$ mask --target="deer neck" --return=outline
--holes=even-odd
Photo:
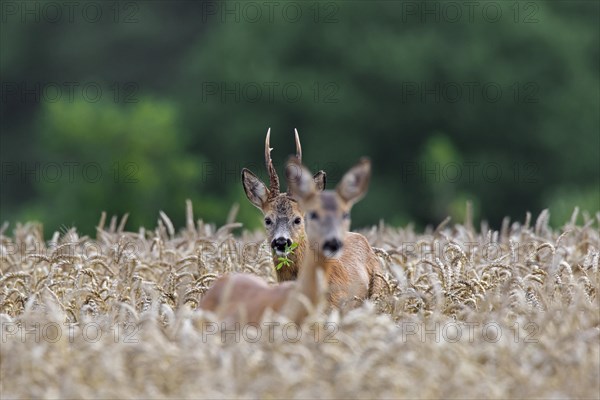
[[[291,266],[283,266],[278,270],[276,272],[278,282],[296,280],[298,277],[303,264],[307,248],[307,242],[305,233],[302,233],[298,242],[297,248],[288,257],[291,262]],[[279,263],[278,255],[274,254],[273,257],[274,267]]]
[[[318,272],[324,260],[319,254],[315,252],[305,243],[307,252],[303,256],[303,262],[293,289],[290,294],[287,300],[285,309],[286,309],[285,315],[291,320],[299,324],[307,316],[309,311],[304,301],[308,300],[309,304],[314,307],[318,304],[320,293],[323,289],[320,285],[326,285],[326,279],[319,279]]]

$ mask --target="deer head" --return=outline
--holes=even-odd
[[[368,188],[371,173],[370,160],[363,158],[345,174],[335,190],[328,190],[320,191],[308,169],[302,165],[298,158],[291,158],[286,167],[286,176],[290,190],[306,214],[306,232],[310,240],[310,244],[318,254],[329,258],[340,257],[346,235],[350,228],[350,211],[353,205],[363,197]]]
[[[299,243],[305,240],[304,219],[304,212],[295,199],[288,192],[280,193],[279,178],[271,160],[270,133],[269,127],[265,142],[265,163],[269,176],[270,184],[268,188],[256,175],[246,168],[242,168],[242,182],[246,195],[252,204],[261,210],[264,216],[264,221],[269,244],[277,255],[282,256],[287,255],[286,250],[294,243]],[[316,190],[323,190],[326,183],[326,175],[324,171],[320,171],[311,178]],[[296,156],[299,161],[302,157],[302,151],[298,132],[295,129]]]

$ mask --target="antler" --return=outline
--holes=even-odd
[[[275,196],[279,194],[280,188],[279,179],[276,171],[273,165],[272,160],[270,154],[272,148],[270,148],[270,128],[269,128],[266,136],[265,147],[265,161],[270,180],[270,186],[269,190],[270,192],[270,196]]]
[[[300,141],[299,134],[296,128],[294,129],[295,135],[296,152],[296,156],[295,159],[292,155],[292,158],[298,165],[302,165],[302,150]],[[288,185],[288,189],[287,191],[288,195],[291,195],[289,184]]]
[[[302,151],[299,136],[297,129],[295,129],[295,134],[296,152],[296,157],[301,164],[302,161]]]

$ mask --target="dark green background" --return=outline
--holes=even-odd
[[[370,193],[353,211],[353,227],[368,226],[382,219],[391,224],[435,224],[448,215],[461,222],[467,200],[472,200],[477,215],[497,227],[505,214],[516,219],[550,206],[553,224],[563,223],[576,205],[593,213],[600,209],[599,178],[599,1],[479,1],[471,8],[461,2],[379,1],[323,2],[197,2],[185,1],[79,2],[71,14],[60,5],[61,17],[45,2],[2,2],[1,53],[2,100],[0,220],[13,222],[37,219],[44,223],[46,237],[54,230],[75,225],[83,232],[92,233],[102,210],[112,214],[131,213],[128,228],[153,227],[161,209],[179,226],[183,226],[185,198],[192,198],[197,217],[222,224],[233,202],[241,203],[239,219],[251,228],[261,225],[261,215],[244,197],[239,177],[240,168],[248,166],[261,177],[266,177],[262,158],[265,129],[272,127],[273,158],[282,175],[284,161],[293,150],[293,127],[300,130],[307,166],[327,169],[330,188],[360,156],[369,155],[375,167]]]

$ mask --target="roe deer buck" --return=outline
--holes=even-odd
[[[352,288],[352,281],[358,281],[367,286],[368,278],[367,268],[352,267],[348,268],[339,264],[339,260],[332,260],[328,257],[343,250],[345,254],[355,257],[357,262],[367,262],[368,243],[364,237],[348,232],[349,212],[353,204],[363,196],[367,188],[370,172],[370,162],[364,159],[347,172],[335,191],[319,191],[313,178],[297,159],[292,159],[286,169],[286,175],[292,192],[307,212],[306,232],[309,243],[307,247],[310,253],[303,258],[303,263],[296,281],[280,283],[270,286],[263,280],[254,275],[242,273],[223,276],[216,281],[201,299],[200,308],[215,312],[221,320],[260,324],[264,311],[271,309],[297,323],[301,323],[309,311],[303,297],[307,299],[311,305],[316,306],[321,291],[320,282],[339,281],[347,288]],[[336,279],[319,280],[317,270],[323,270],[327,278],[339,273]],[[366,293],[366,286],[362,294]]]
[[[280,193],[279,179],[270,157],[270,127],[265,141],[265,161],[270,180],[270,185],[268,189],[262,181],[248,169],[242,168],[242,182],[246,195],[252,204],[259,208],[263,213],[268,242],[272,250],[274,265],[278,264],[278,257],[287,257],[291,262],[289,266],[285,266],[275,271],[279,282],[296,279],[306,246],[306,236],[304,224],[304,214],[295,200],[291,198],[290,193]],[[320,171],[313,177],[317,190],[323,190],[326,183],[326,175],[324,171]],[[296,156],[301,163],[302,151],[298,133],[295,129]],[[297,248],[291,252],[289,250],[293,243],[297,243]]]

